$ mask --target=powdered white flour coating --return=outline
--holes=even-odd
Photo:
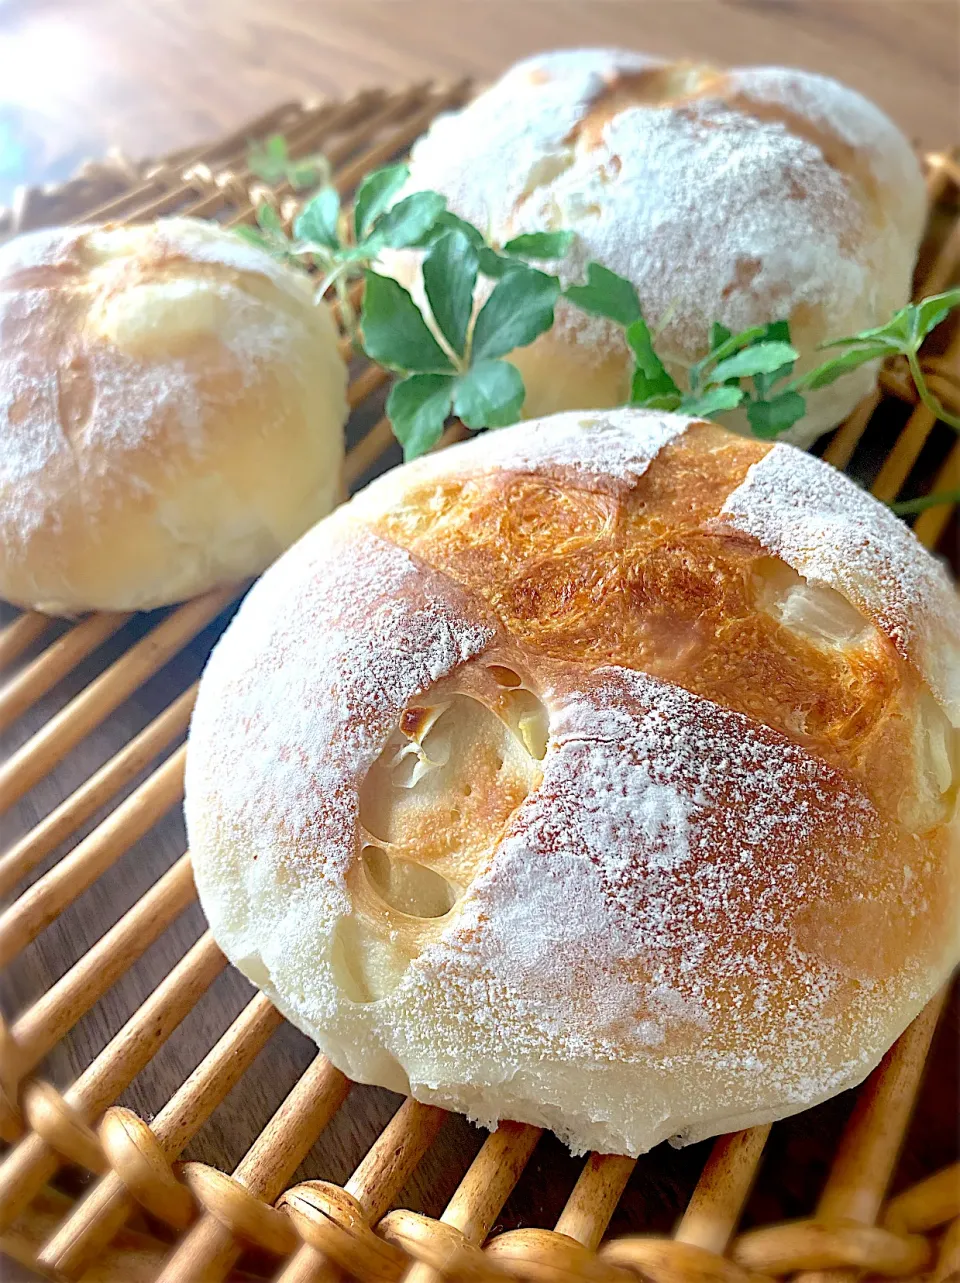
[[[746,719],[636,672],[597,669],[581,695],[551,697],[553,737],[541,788],[518,812],[490,870],[475,883],[456,927],[414,965],[425,974],[419,991],[442,1005],[444,1022],[458,1029],[455,1046],[433,1056],[439,1082],[427,1085],[429,1098],[446,1099],[442,1074],[485,1055],[486,1040],[495,1040],[504,1091],[536,1063],[543,1109],[563,1114],[562,1066],[594,1066],[594,1110],[618,1092],[635,1128],[618,1145],[632,1152],[681,1129],[664,1092],[666,1078],[694,1115],[699,1094],[738,1120],[750,1117],[759,1092],[780,1113],[831,1093],[839,1075],[880,1054],[863,1032],[844,1038],[836,1018],[838,997],[851,980],[803,948],[799,920],[807,903],[829,893],[837,844],[848,847],[850,889],[870,886],[870,842],[884,840],[884,827],[868,801],[817,760]],[[742,986],[736,1034],[729,1027],[730,992]],[[684,1137],[694,1139],[710,1131],[687,1117]],[[401,1046],[418,1046],[418,1028],[403,1028]],[[877,1039],[882,1038],[882,994],[875,991]],[[835,1043],[845,1045],[846,1069],[838,1069]],[[560,1128],[565,1138],[579,1140],[579,1131]],[[608,1085],[595,1066],[610,1065]],[[496,1119],[476,1109],[488,1126]]]
[[[787,318],[805,369],[817,362],[816,343],[882,323],[907,300],[926,201],[919,166],[904,136],[880,110],[852,90],[830,79],[782,67],[723,70],[685,64],[667,64],[622,50],[580,50],[525,60],[458,114],[439,119],[413,149],[410,189],[438,189],[452,208],[501,244],[520,233],[568,228],[577,234],[566,258],[551,266],[565,283],[582,281],[587,264],[595,260],[632,281],[673,375],[705,353],[713,321],[737,332],[749,326]],[[560,299],[555,331],[539,345],[558,348],[555,365],[521,356],[531,415],[567,408],[571,402],[543,381],[564,384],[564,343],[573,346],[586,370],[608,363],[590,392],[605,404],[626,399],[625,346],[619,328]],[[871,366],[809,396],[807,417],[790,438],[805,444],[847,414],[873,383],[877,369]],[[398,276],[411,275],[399,256]]]
[[[192,262],[205,262],[215,266],[227,267],[240,273],[262,276],[295,300],[312,297],[313,287],[300,273],[291,270],[287,264],[237,236],[225,238],[217,224],[199,220],[169,219],[156,223],[154,234],[157,245],[166,253],[173,255],[181,254]]]
[[[414,480],[424,483],[439,477],[462,475],[489,470],[532,472],[548,470],[558,475],[567,471],[594,477],[601,484],[620,484],[638,481],[663,447],[683,433],[690,419],[676,414],[650,414],[642,434],[636,432],[636,412],[626,408],[586,413],[575,411],[528,424],[523,434],[496,432],[482,434],[406,465],[399,483],[406,487]],[[362,516],[365,510],[380,508],[398,484],[397,474],[388,471],[353,498],[352,509]]]
[[[217,940],[236,964],[349,1075],[463,1111],[488,1126],[505,1117],[552,1128],[573,1148],[637,1153],[670,1136],[688,1141],[785,1116],[860,1081],[940,983],[957,951],[950,906],[960,901],[947,817],[934,832],[909,829],[849,771],[758,720],[638,670],[521,645],[485,595],[372,530],[384,514],[411,511],[428,527],[435,493],[451,504],[523,469],[547,482],[542,492],[599,492],[624,525],[646,472],[660,471],[641,504],[642,521],[665,521],[652,499],[669,477],[699,496],[696,455],[668,448],[687,430],[684,421],[636,411],[560,417],[552,440],[543,425],[523,425],[394,472],[314,530],[261,580],[215,652],[202,682],[187,755],[187,816],[198,887]],[[730,510],[690,534],[691,540],[768,541],[781,529],[786,563],[800,499],[820,515],[816,543],[832,537],[822,512],[856,514],[856,499],[831,500],[831,469],[815,459],[790,488],[774,450],[730,496],[730,484],[706,508]],[[902,566],[901,614],[917,608],[916,638],[927,628],[924,603],[945,605],[936,571],[928,581],[882,517],[867,541],[838,536],[851,577],[836,585],[867,616],[872,609],[850,589],[884,551],[888,579]],[[466,774],[447,776],[412,830],[388,821],[416,790],[388,770],[400,734],[419,747],[425,768],[446,768],[458,743]],[[475,742],[416,740],[419,729],[487,690]],[[397,904],[393,879],[425,868],[452,889],[452,899],[421,914]],[[529,756],[529,782],[502,808],[504,759],[518,751],[512,735]],[[461,835],[452,855],[481,852],[465,878],[453,877],[434,829]],[[758,497],[768,474],[785,490],[779,525]],[[511,711],[543,712],[543,748]],[[725,434],[700,424],[695,440],[722,454]],[[499,766],[475,746],[491,720]],[[475,832],[453,822],[479,797]],[[477,519],[498,524],[496,507],[476,507]]]
[[[124,231],[80,227],[53,234],[35,232],[6,245],[0,267],[8,284],[0,293],[0,331],[11,339],[3,348],[8,365],[0,382],[0,485],[34,476],[58,454],[72,452],[78,468],[83,468],[85,446],[93,442],[129,452],[167,430],[171,416],[182,429],[190,449],[202,450],[201,375],[194,353],[171,354],[161,366],[139,357],[131,312],[144,305],[140,301],[116,315],[125,283],[118,249]],[[154,296],[164,307],[164,317],[149,316],[153,331],[176,309],[186,309],[202,294],[214,296],[225,323],[217,328],[238,400],[258,375],[260,367],[277,357],[290,342],[291,318],[271,317],[231,281],[184,276],[153,285]],[[173,219],[156,225],[152,238],[157,253],[189,263],[205,263],[263,277],[303,302],[299,278],[262,252],[205,224]],[[56,289],[58,273],[64,281],[90,270],[94,280],[80,291],[96,294],[98,284],[108,296],[106,304],[78,333],[66,335],[58,366],[36,351],[30,336],[52,324],[47,293]],[[61,421],[73,384],[82,381],[97,389],[94,402],[83,406],[85,421]],[[21,516],[27,530],[40,517],[29,501],[32,494],[39,501],[40,488],[23,488]],[[88,341],[101,330],[111,333],[118,343],[100,346]],[[143,232],[137,228],[137,251],[142,253]]]
[[[215,756],[189,755],[187,821],[204,846],[231,837],[253,846],[240,882],[212,861],[201,860],[195,870],[205,909],[218,937],[231,939],[231,955],[299,949],[313,950],[296,922],[312,903],[333,915],[349,911],[343,878],[356,853],[357,789],[406,704],[490,643],[494,629],[465,616],[457,590],[397,548],[339,517],[313,530],[256,585],[210,659],[192,723],[191,737],[217,743]],[[283,935],[264,946],[257,917],[249,917],[251,901],[262,895],[278,907],[286,924]],[[191,800],[213,790],[224,796],[224,808],[191,808]],[[278,881],[278,855],[285,871]]]
[[[183,218],[147,225],[45,229],[0,248],[0,594],[19,604],[55,613],[143,608],[172,602],[257,573],[330,508],[339,485],[346,378],[328,310],[314,306],[309,286],[296,272],[223,229]]]
[[[443,456],[444,470],[473,470],[486,467],[502,470],[535,471],[545,468],[572,468],[579,473],[632,482],[641,477],[662,448],[682,433],[689,421],[685,416],[661,413],[651,420],[642,437],[636,432],[634,412],[624,409],[590,413],[572,412],[530,425],[530,430],[520,438],[488,433],[458,446],[455,452]]]
[[[919,670],[955,726],[960,726],[960,601],[944,567],[924,549],[910,529],[887,508],[835,469],[823,465],[817,458],[784,444],[777,444],[762,460],[751,467],[744,482],[725,500],[721,518],[760,542],[808,580],[825,584],[841,593],[888,636],[902,656]]]

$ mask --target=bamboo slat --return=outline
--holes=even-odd
[[[185,749],[181,747],[67,856],[36,882],[0,916],[0,966],[4,966],[47,926],[140,837],[182,797]]]
[[[0,897],[8,892],[61,842],[67,838],[156,757],[169,742],[186,729],[196,697],[198,685],[194,683],[118,753],[0,857]]]
[[[764,1125],[722,1137],[717,1141],[675,1235],[676,1240],[718,1254],[725,1252],[731,1234],[737,1222],[755,1177],[770,1130],[770,1125]]]
[[[89,616],[58,639],[30,664],[0,690],[0,730],[4,729],[19,717],[88,655],[123,626],[131,616],[123,614],[97,614]]]
[[[918,516],[913,524],[914,531],[918,539],[927,547],[934,547],[938,544],[950,518],[954,505],[947,503],[928,508]],[[953,445],[946,460],[936,475],[931,491],[935,493],[960,489],[960,440]]]
[[[355,1270],[363,1256],[369,1260],[372,1272],[379,1263],[390,1269],[387,1245],[373,1234],[370,1225],[382,1216],[437,1135],[445,1116],[443,1111],[408,1098],[341,1190],[323,1182],[310,1182],[287,1191],[280,1200],[304,1242],[277,1277],[277,1283],[324,1283],[336,1277],[329,1262],[346,1270]]]
[[[0,631],[0,669],[4,669],[11,664],[38,639],[47,629],[52,621],[48,617],[33,611],[23,613]]]
[[[132,1080],[193,1007],[227,962],[210,935],[205,933],[64,1095],[65,1102],[87,1119],[99,1116]],[[19,1142],[0,1164],[0,1230],[7,1229],[28,1205],[60,1165],[57,1149],[34,1132]]]
[[[406,1250],[417,1262],[406,1275],[403,1283],[437,1283],[437,1266],[456,1277],[456,1269],[478,1269],[479,1248],[490,1232],[507,1198],[522,1174],[540,1138],[541,1130],[523,1124],[503,1122],[484,1142],[438,1222],[406,1212],[392,1212],[378,1227],[379,1233],[389,1242]]]
[[[319,1179],[287,1184],[350,1093],[351,1083],[320,1055],[310,1064],[231,1174],[178,1159],[225,1097],[251,1068],[282,1020],[264,995],[254,997],[149,1123],[115,1104],[227,964],[209,934],[200,938],[71,1086],[61,1093],[35,1074],[45,1058],[196,897],[188,855],[183,856],[33,1003],[0,1028],[0,1134],[11,1146],[0,1164],[0,1234],[29,1220],[42,1189],[66,1165],[80,1165],[96,1179],[38,1236],[37,1264],[59,1278],[77,1280],[121,1254],[130,1221],[143,1214],[179,1241],[159,1248],[158,1283],[215,1283],[228,1277],[248,1247],[251,1277],[289,1283],[333,1283],[345,1276],[421,1283],[580,1279],[613,1283],[640,1276],[653,1283],[756,1283],[757,1277],[796,1275],[797,1283],[845,1283],[862,1270],[890,1277],[928,1274],[928,1283],[946,1283],[960,1260],[960,1192],[956,1165],[930,1175],[883,1206],[917,1091],[941,1002],[922,1012],[861,1090],[812,1219],[736,1232],[771,1130],[767,1125],[717,1139],[672,1237],[631,1235],[602,1241],[636,1165],[631,1158],[589,1155],[552,1229],[526,1226],[487,1241],[541,1138],[537,1128],[506,1122],[486,1138],[439,1218],[391,1206],[432,1145],[446,1117],[442,1111],[410,1100],[402,1104],[342,1187]],[[465,100],[469,85],[366,90],[343,102],[284,103],[227,137],[147,165],[112,156],[58,191],[26,193],[0,223],[15,228],[57,220],[144,219],[173,213],[216,218],[226,225],[250,220],[263,200],[289,221],[296,199],[288,184],[265,185],[247,166],[249,141],[281,130],[294,158],[324,151],[345,204],[368,169],[403,153],[436,114]],[[10,808],[237,598],[239,588],[223,588],[171,611],[72,698],[0,766],[0,806]],[[0,966],[9,962],[102,877],[182,796],[184,749],[175,749],[92,830],[0,914]],[[7,894],[149,767],[184,733],[196,696],[196,682],[0,855],[0,895]],[[891,450],[871,473],[873,492],[885,499],[916,492],[915,474],[934,452],[935,490],[956,488],[960,445],[947,442],[899,366],[884,369],[879,388],[826,443],[826,460],[863,471],[878,407],[902,425]],[[125,615],[91,614],[42,645],[51,621],[28,611],[0,629],[0,664],[10,673],[0,691],[0,731],[39,705],[82,663],[97,667],[99,648],[128,623]],[[928,160],[928,194],[949,224],[917,288],[923,294],[941,291],[960,273],[960,166],[944,153]],[[393,441],[388,422],[371,411],[389,376],[368,364],[355,370],[347,400],[375,421],[345,459],[345,484],[350,489],[379,466]],[[931,388],[953,407],[960,406],[960,329],[943,354],[921,357]],[[954,503],[921,511],[912,524],[920,540],[934,548],[949,528]],[[440,449],[468,434],[455,422],[444,432]]]
[[[346,1098],[352,1084],[321,1055],[315,1059],[233,1173],[234,1179],[254,1197],[270,1203],[279,1196],[321,1131]],[[208,1210],[200,1219],[168,1261],[156,1283],[221,1283],[239,1257],[241,1249],[234,1235]]]
[[[178,608],[92,682],[0,767],[0,809],[7,809],[50,771],[65,755],[235,599],[237,590],[233,587],[213,591]]]
[[[196,896],[189,856],[184,854],[81,959],[16,1020],[10,1032],[16,1046],[16,1064],[21,1076],[34,1068],[76,1022],[150,946]]]
[[[858,1230],[874,1226],[904,1138],[932,1037],[946,996],[945,990],[920,1014],[886,1056],[860,1092],[855,1109],[843,1135],[818,1204],[814,1221],[804,1224],[795,1223],[748,1232],[734,1244],[733,1258],[752,1272],[778,1274],[799,1270],[796,1283],[842,1283],[851,1276],[844,1270],[811,1267],[811,1261],[825,1257],[842,1257],[848,1249],[854,1259],[859,1251],[877,1252],[868,1262],[877,1270],[887,1261],[893,1274],[912,1273],[927,1264],[924,1239],[892,1241],[865,1238]],[[825,1230],[832,1231],[833,1238],[824,1242]],[[898,1248],[907,1253],[902,1259],[897,1256]]]
[[[253,1061],[283,1018],[262,994],[253,999],[152,1122],[151,1129],[167,1162],[175,1159]],[[123,1173],[111,1170],[93,1188],[46,1246],[39,1264],[66,1278],[77,1279],[111,1241],[138,1205],[123,1180]]]

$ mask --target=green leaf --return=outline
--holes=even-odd
[[[773,371],[757,373],[754,377],[754,385],[760,400],[767,399],[774,385],[786,378],[792,373],[796,361],[788,361]],[[770,323],[765,327],[764,340],[776,341],[791,344],[789,321],[783,320]]]
[[[460,230],[478,251],[486,244],[482,234],[475,226],[448,210],[444,210],[438,216],[433,224],[416,243],[417,247],[426,248],[448,230]]]
[[[460,230],[451,230],[443,234],[431,247],[423,263],[423,277],[426,294],[434,317],[440,330],[454,351],[460,356],[464,355],[478,271],[478,253]]]
[[[820,350],[841,347],[861,346],[865,344],[876,345],[884,345],[888,351],[899,352],[912,345],[914,328],[916,322],[915,305],[910,304],[895,313],[891,319],[882,326],[864,330],[856,334],[826,341],[818,345]]]
[[[403,446],[405,460],[413,459],[423,454],[440,440],[451,405],[454,381],[453,376],[434,374],[414,374],[394,384],[387,399],[386,412],[397,438]]]
[[[262,231],[266,233],[273,241],[287,243],[288,239],[281,219],[278,213],[269,203],[263,202],[258,207],[256,213],[257,222]]]
[[[566,255],[574,238],[574,233],[570,231],[555,231],[523,234],[511,239],[502,246],[507,253],[529,258],[548,260],[559,259]]]
[[[294,190],[300,191],[320,182],[324,176],[324,170],[322,165],[316,161],[305,160],[292,163],[287,172],[287,178]]]
[[[498,283],[481,309],[474,326],[472,346],[472,363],[499,356],[530,343],[553,325],[555,304],[559,293],[559,284],[556,278],[527,266],[509,271]]]
[[[584,311],[610,319],[625,327],[639,320],[642,314],[637,291],[631,282],[597,263],[592,262],[587,265],[587,284],[569,286],[565,291],[565,297]]]
[[[694,390],[698,388],[708,368],[765,337],[767,326],[754,326],[734,335],[717,322],[711,328],[711,342],[715,336],[721,341],[705,357],[691,367],[689,373],[690,386]]]
[[[740,405],[745,395],[744,390],[734,386],[719,385],[709,389],[701,395],[683,398],[678,407],[679,413],[701,418],[710,418],[719,413],[733,409]]]
[[[265,249],[269,247],[266,239],[264,235],[258,228],[245,224],[235,226],[232,230],[239,237],[245,241],[256,246],[261,249]]]
[[[746,412],[754,435],[763,439],[772,439],[792,426],[806,414],[806,403],[804,397],[794,390],[786,390],[768,401],[756,400],[749,403]]]
[[[770,372],[761,372],[754,376],[753,381],[758,398],[762,400],[769,398],[774,386],[792,373],[796,363],[791,361]]]
[[[864,364],[890,355],[890,349],[884,344],[872,344],[848,350],[841,355],[833,358],[812,370],[798,376],[791,384],[794,389],[814,390],[828,386],[844,375]]]
[[[733,337],[732,332],[719,322],[714,322],[711,327],[710,336],[710,347],[711,353],[718,349],[729,340]]]
[[[476,364],[457,380],[453,409],[467,427],[475,430],[486,427],[498,428],[514,423],[519,419],[525,393],[522,376],[514,366],[504,360],[485,360]]]
[[[363,348],[372,359],[388,367],[407,371],[447,373],[453,370],[451,361],[427,326],[419,310],[408,292],[394,280],[368,270],[364,274],[365,286],[362,310]]]
[[[492,278],[500,279],[510,271],[528,266],[522,259],[502,254],[485,245],[478,249],[480,271],[485,275]]]
[[[654,350],[651,333],[645,321],[640,317],[627,327],[625,337],[635,357],[636,365],[631,388],[631,404],[648,403],[650,399],[681,394],[680,390]]]
[[[960,504],[960,488],[951,490],[939,492],[909,500],[889,504],[894,513],[903,516],[912,515],[924,511],[928,508],[951,504]]]
[[[364,239],[381,214],[385,212],[393,197],[402,188],[409,176],[409,169],[406,165],[400,164],[375,170],[365,176],[358,188],[355,199],[354,216],[355,237],[358,242]]]
[[[271,185],[276,184],[284,178],[289,161],[286,139],[278,133],[269,137],[262,143],[254,143],[248,148],[247,165],[252,173]]]
[[[796,360],[800,354],[790,345],[780,341],[754,343],[717,364],[710,374],[710,383],[722,383],[731,378],[741,378],[770,373]]]
[[[929,334],[931,330],[941,323],[951,311],[960,306],[960,288],[956,288],[937,295],[928,297],[915,306],[915,338],[918,343]]]
[[[777,341],[790,344],[791,340],[789,321],[785,320],[779,320],[767,324],[764,328],[764,340]]]
[[[294,222],[293,228],[295,237],[300,240],[318,243],[330,249],[339,249],[338,221],[340,209],[340,199],[337,190],[332,187],[325,187],[306,203]]]
[[[337,261],[342,262],[357,262],[368,263],[375,253],[375,248],[371,249],[371,243],[369,239],[360,246],[350,245],[342,246],[337,254]]]
[[[424,191],[414,193],[395,204],[380,217],[367,244],[395,248],[419,245],[423,237],[431,228],[445,207],[445,197],[435,192]]]
[[[252,143],[248,149],[247,165],[251,172],[273,187],[285,180],[296,190],[321,183],[329,174],[329,166],[322,155],[295,160],[290,156],[286,140],[281,134],[274,134],[261,143]]]
[[[641,400],[631,400],[630,404],[634,407],[669,412],[680,411],[683,399],[679,392],[668,394],[654,395]]]

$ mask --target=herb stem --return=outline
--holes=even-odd
[[[904,516],[916,514],[931,508],[952,503],[960,504],[960,488],[940,492],[910,500],[892,503],[889,505],[894,513],[900,516]]]
[[[322,279],[315,292],[315,297],[317,301],[321,301],[331,287],[339,283],[340,278],[352,267],[356,265],[353,262],[348,261],[340,263]]]
[[[950,413],[928,387],[919,360],[917,351],[913,348],[909,348],[904,352],[920,399],[935,417],[940,419],[952,427],[955,431],[960,432],[960,418]]]

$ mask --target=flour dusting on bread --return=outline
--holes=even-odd
[[[876,600],[849,587],[883,564],[878,627],[897,609],[910,646],[935,645],[930,612],[949,615],[949,590],[930,560],[873,500],[840,492],[827,465],[792,451],[761,451],[711,425],[635,411],[570,416],[504,431],[394,472],[311,533],[264,577],[216,650],[201,685],[187,759],[187,814],[199,892],[217,939],[235,962],[354,1079],[377,1082],[491,1124],[504,1117],[553,1128],[572,1148],[637,1153],[670,1136],[689,1141],[790,1114],[862,1079],[939,984],[956,956],[960,887],[950,761],[914,745],[912,726],[938,729],[922,678],[870,625]],[[816,601],[839,624],[828,640],[768,611],[771,584],[802,595],[803,553],[851,604]],[[835,541],[849,584],[821,546]],[[905,806],[924,780],[925,808]]]
[[[779,443],[750,469],[743,483],[725,501],[721,516],[732,526],[752,536],[808,580],[824,583],[842,594],[888,636],[903,657],[916,666],[956,726],[960,726],[960,602],[944,567],[921,545],[911,530],[888,509],[835,469],[790,446]]]
[[[819,363],[817,343],[880,324],[907,301],[925,213],[925,190],[918,163],[906,138],[877,107],[843,84],[807,72],[775,67],[720,69],[705,65],[661,62],[628,51],[599,49],[543,55],[520,63],[461,111],[438,119],[412,150],[411,177],[402,194],[433,189],[447,197],[450,208],[501,245],[520,234],[564,229],[575,235],[564,259],[548,265],[565,284],[583,281],[588,264],[596,262],[633,282],[660,352],[675,378],[707,352],[714,321],[732,330],[788,319],[802,370]],[[524,376],[530,417],[577,407],[621,404],[629,393],[628,355],[621,326],[583,311],[560,297],[553,331],[512,355]],[[808,414],[789,436],[804,445],[845,416],[876,381],[875,363],[808,395]],[[386,253],[383,268],[418,290],[416,252]],[[746,431],[746,419],[733,415],[730,425]]]
[[[485,647],[495,634],[490,625],[464,616],[459,592],[397,547],[358,527],[318,528],[279,561],[250,594],[208,663],[209,680],[193,714],[192,736],[215,739],[222,747],[216,761],[205,765],[197,755],[191,756],[187,786],[199,792],[214,788],[225,800],[218,812],[237,842],[252,843],[253,861],[242,874],[258,882],[274,873],[277,844],[284,846],[286,871],[302,889],[318,878],[345,912],[345,876],[356,853],[357,789],[407,703]],[[201,864],[197,879],[212,898],[234,899],[243,892]],[[207,906],[213,922],[221,912]],[[222,909],[231,918],[239,910]]]
[[[143,608],[174,602],[260,571],[331,507],[339,486],[346,375],[329,311],[314,305],[309,287],[294,270],[217,226],[183,218],[148,224],[43,230],[0,247],[0,593],[13,602],[55,613]]]

